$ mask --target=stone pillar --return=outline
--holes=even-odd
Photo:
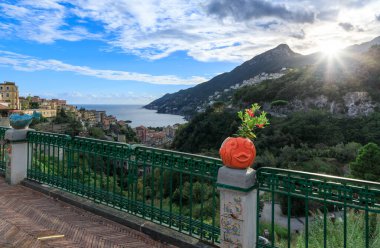
[[[226,248],[249,248],[256,247],[256,213],[258,204],[257,203],[257,190],[253,188],[255,184],[255,175],[256,171],[250,168],[244,170],[236,169],[232,169],[225,166],[219,169],[217,184],[220,191],[220,211],[221,247]]]
[[[10,184],[14,185],[19,183],[27,177],[27,170],[28,152],[27,133],[30,129],[10,129],[5,132],[4,140],[6,141],[4,152],[5,152],[6,174],[6,181]]]

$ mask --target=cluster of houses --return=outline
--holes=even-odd
[[[171,144],[179,127],[179,124],[176,124],[172,126],[167,126],[158,131],[154,129],[152,129],[142,126],[136,127],[135,130],[138,139],[140,143],[150,146],[157,147],[164,147]]]
[[[290,69],[283,67],[279,72],[273,73],[269,73],[263,72],[255,76],[240,83],[237,83],[227,88],[222,91],[218,91],[214,92],[214,94],[209,96],[207,101],[204,104],[197,107],[197,112],[204,112],[207,108],[208,106],[212,106],[215,102],[219,101],[223,101],[227,102],[232,99],[233,92],[238,89],[243,87],[257,84],[265,80],[270,80],[277,79],[281,77],[287,73]]]
[[[30,114],[34,111],[41,113],[43,117],[50,118],[56,117],[59,110],[63,109],[67,111],[68,111],[72,110],[72,106],[67,105],[66,100],[56,99],[49,99],[41,98],[38,96],[32,96],[34,97],[28,96],[30,97],[19,97],[20,107],[20,109],[11,112],[22,112],[26,114]]]
[[[58,116],[59,111],[63,110],[68,113],[83,125],[83,131],[79,134],[85,137],[89,135],[88,130],[92,127],[97,127],[110,134],[108,138],[122,142],[126,142],[126,136],[121,134],[117,129],[125,127],[129,124],[123,120],[118,120],[115,116],[106,114],[106,111],[79,109],[76,106],[68,105],[66,100],[56,99],[48,99],[37,96],[20,97],[19,94],[18,88],[14,82],[5,82],[0,84],[0,113],[2,117],[7,117],[12,113],[16,113],[21,112],[25,114],[31,114],[35,111],[39,113],[46,118],[54,118]],[[176,130],[178,129],[179,124],[172,126],[162,127],[159,131],[141,126],[134,129],[135,132],[140,143],[150,146],[161,147],[171,143],[174,138]],[[63,133],[68,124],[58,124],[53,123],[44,126],[44,131]],[[9,122],[8,118],[0,118],[0,126],[1,125],[8,126]],[[8,120],[3,123],[1,121]]]
[[[105,111],[79,109],[77,112],[78,119],[81,121],[84,127],[99,127],[106,131],[110,131],[112,138],[113,138],[120,142],[125,142],[125,136],[117,132],[117,130],[110,130],[114,126],[125,127],[128,123],[122,120],[117,120],[116,116],[107,115]],[[136,134],[139,143],[149,146],[158,147],[164,147],[171,144],[175,136],[175,134],[180,124],[176,124],[172,126],[168,126],[160,128],[150,128],[143,126],[139,126],[132,129]],[[85,131],[81,135],[86,136],[89,134]]]

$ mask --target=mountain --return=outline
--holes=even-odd
[[[267,79],[273,79],[270,75],[276,74],[275,78],[281,76],[286,73],[278,74],[285,68],[290,68],[295,69],[317,64],[315,70],[321,72],[329,71],[329,77],[334,78],[347,71],[354,70],[358,65],[354,55],[347,55],[366,52],[372,45],[380,44],[380,36],[370,41],[344,49],[347,53],[344,59],[347,66],[344,68],[339,68],[339,63],[332,64],[327,59],[320,61],[323,56],[320,52],[307,55],[298,54],[293,51],[285,44],[281,44],[274,48],[254,57],[233,69],[232,71],[225,73],[219,75],[206,82],[197,85],[191,88],[170,94],[167,94],[145,106],[145,108],[154,109],[161,113],[179,114],[188,117],[192,116],[199,111],[205,110],[207,106],[216,101],[225,101],[231,99],[234,91],[246,84],[256,84]],[[223,98],[224,92],[227,92],[227,98]]]
[[[375,45],[380,45],[380,36],[379,36],[368,42],[365,42],[360,44],[356,44],[352,46],[346,48],[345,50],[348,51],[363,53],[369,50],[369,48]]]
[[[357,53],[347,52],[343,53],[338,57],[329,57],[320,60],[314,64],[303,68],[293,69],[283,76],[274,80],[267,80],[260,83],[242,87],[234,91],[232,102],[234,106],[240,108],[244,107],[253,102],[258,102],[263,105],[265,110],[273,115],[284,117],[299,111],[306,112],[317,109],[326,111],[337,116],[346,116],[350,117],[367,116],[374,112],[378,111],[380,104],[380,45],[374,45],[366,53]]]
[[[279,71],[285,67],[301,67],[308,64],[313,64],[317,58],[314,54],[306,56],[294,52],[285,44],[281,44],[274,48],[254,57],[233,69],[232,71],[225,73],[219,75],[206,82],[197,85],[191,88],[171,94],[167,94],[145,106],[145,108],[157,110],[160,113],[178,114],[186,116],[191,116],[195,113],[198,106],[208,103],[208,98],[217,92],[221,92],[237,84],[241,84],[244,80],[248,80],[262,73],[274,73]]]
[[[236,113],[257,101],[269,115],[270,125],[262,130],[256,130],[258,135],[255,144],[257,151],[259,155],[256,166],[266,166],[338,174],[347,172],[347,163],[356,157],[357,147],[372,142],[380,145],[380,45],[369,48],[369,52],[341,55],[339,57],[325,56],[327,62],[320,60],[315,64],[301,68],[290,70],[282,77],[240,87],[234,91],[232,101],[224,105],[222,103],[214,104],[203,113],[196,114],[185,126],[178,131],[173,142],[173,148],[184,152],[199,153],[218,156],[218,150],[224,139],[236,133],[241,122]]]

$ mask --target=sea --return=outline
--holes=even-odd
[[[142,105],[112,105],[90,104],[71,104],[77,107],[78,111],[82,107],[87,110],[91,110],[106,111],[106,115],[113,115],[119,120],[127,121],[127,120],[131,121],[130,126],[135,127],[142,125],[146,127],[160,127],[177,124],[182,124],[187,122],[183,116],[168,114],[163,114],[159,113],[155,110],[144,109]]]

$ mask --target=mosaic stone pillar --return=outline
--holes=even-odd
[[[226,248],[249,248],[256,247],[256,221],[257,199],[257,190],[253,188],[255,184],[255,170],[249,168],[244,170],[236,169],[232,169],[225,166],[219,169],[217,185],[220,192],[220,224],[221,234],[220,238],[221,242],[221,247]]]
[[[6,142],[4,149],[5,154],[6,172],[6,181],[10,184],[14,185],[19,183],[27,177],[27,163],[28,159],[27,132],[31,129],[10,129],[5,132],[4,139]]]

